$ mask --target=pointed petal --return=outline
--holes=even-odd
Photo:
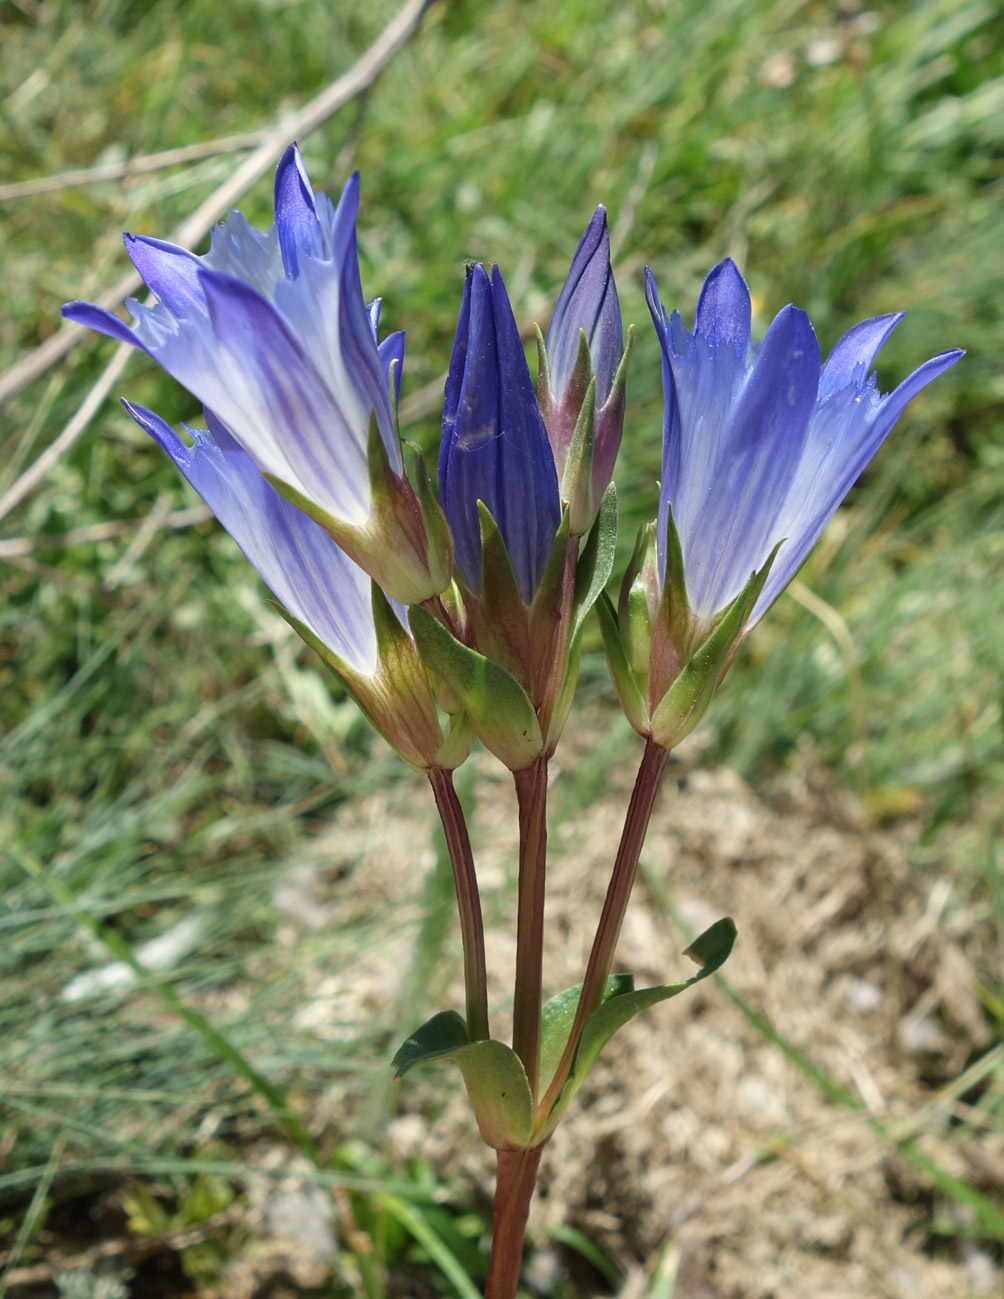
[[[166,309],[177,318],[206,312],[205,301],[198,278],[201,262],[199,258],[181,247],[153,238],[133,236],[127,233],[123,237],[127,253],[146,284]]]
[[[569,273],[557,301],[548,332],[546,345],[552,390],[559,403],[567,386],[576,360],[580,329],[586,333],[593,371],[597,381],[597,407],[602,406],[610,390],[623,350],[623,338],[618,297],[610,264],[610,250],[605,207],[598,206],[589,222],[573,257]]]
[[[300,271],[300,258],[304,255],[319,257],[323,252],[320,228],[316,212],[313,192],[298,147],[295,143],[289,146],[281,158],[276,171],[274,194],[275,225],[277,229],[284,267],[288,278],[295,279]]]
[[[404,357],[405,339],[405,331],[397,331],[390,334],[378,346],[378,351],[388,384],[390,380],[392,366],[394,366],[394,395],[395,405],[400,402],[401,387]]]
[[[700,534],[681,535],[691,605],[696,614],[708,617],[720,611],[742,590],[751,572],[761,567],[778,539],[777,520],[799,466],[815,404],[819,377],[819,347],[806,313],[788,306],[777,315],[760,348],[755,364],[737,397],[725,427],[720,430],[715,489],[700,515]]]
[[[482,265],[468,268],[446,388],[440,458],[440,484],[443,507],[453,533],[457,563],[467,585],[477,593],[481,586],[481,531],[477,502],[485,503],[505,543],[523,598],[529,601],[545,567],[560,519],[557,476],[515,320],[497,267],[490,281]]]
[[[145,351],[150,350],[140,338],[136,331],[112,313],[95,305],[78,300],[64,304],[61,310],[62,316],[66,319],[107,336]]]
[[[481,586],[481,540],[477,501],[483,500],[495,516],[492,504],[487,498],[497,473],[494,443],[498,440],[499,387],[496,345],[491,306],[491,286],[483,266],[468,266],[445,391],[442,439],[440,453],[440,489],[443,506],[454,540],[456,562],[469,588],[477,593]]]
[[[499,383],[499,458],[495,486],[497,510],[485,499],[503,534],[524,599],[529,602],[547,563],[559,525],[561,509],[555,464],[536,398],[520,335],[498,266],[492,269],[492,304],[497,347]]]
[[[378,342],[378,332],[379,320],[382,303],[382,298],[376,298],[367,305],[367,311],[372,331],[374,341]]]
[[[876,430],[880,438],[884,439],[897,421],[908,403],[929,383],[961,359],[965,353],[962,349],[953,349],[937,355],[924,363],[901,383],[895,390],[884,399],[876,420]]]
[[[818,397],[821,401],[852,384],[859,389],[863,387],[872,368],[877,354],[893,330],[903,318],[903,312],[871,318],[856,325],[846,332],[836,343],[822,369]]]
[[[695,321],[695,335],[703,338],[710,346],[731,345],[741,357],[745,358],[749,343],[751,322],[751,303],[749,291],[745,281],[732,259],[725,259],[710,272],[705,281],[697,305]]]
[[[170,455],[190,483],[197,490],[284,607],[355,671],[368,675],[376,671],[377,651],[368,578],[341,550],[324,530],[284,499],[263,477],[226,429],[208,409],[206,413],[210,431],[190,430],[195,442],[190,449],[155,412],[123,402],[132,417]]]
[[[810,439],[777,524],[778,538],[787,536],[751,616],[751,624],[759,619],[799,569],[837,509],[877,451],[910,400],[926,385],[960,359],[964,352],[955,349],[938,355],[919,367],[888,396],[882,397],[871,390],[854,397],[852,388],[844,388],[845,398],[838,394],[819,403],[813,418]]]
[[[278,312],[254,290],[231,278],[203,270],[201,274],[217,351],[215,370],[197,387],[186,375],[170,370],[206,404],[216,410],[261,470],[289,483],[322,509],[349,522],[363,523],[368,516],[370,504],[365,438],[368,430],[349,419]]]

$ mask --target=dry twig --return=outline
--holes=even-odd
[[[416,30],[429,0],[408,0],[353,67],[300,109],[263,133],[260,144],[223,185],[171,234],[169,241],[190,249],[254,183],[269,171],[289,143],[310,131],[367,88]],[[125,343],[119,347],[105,371],[67,427],[0,498],[0,518],[4,517],[34,489],[58,458],[74,443],[89,423],[122,370],[131,349]],[[67,325],[0,377],[0,406],[60,359],[85,332],[80,325]],[[114,308],[139,286],[140,279],[133,271],[98,300],[103,307]]]

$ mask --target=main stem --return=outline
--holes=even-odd
[[[513,773],[517,797],[520,842],[519,851],[518,903],[513,1023],[513,1049],[523,1063],[534,1100],[537,1095],[540,1048],[543,928],[545,891],[547,759],[541,756],[528,768]]]
[[[501,1150],[497,1151],[498,1171],[494,1208],[492,1240],[484,1298],[489,1299],[515,1299],[521,1270],[525,1229],[539,1165],[543,1149],[542,1145],[530,1150]]]
[[[554,1077],[537,1111],[542,1117],[548,1114],[567,1077],[585,1021],[599,1005],[606,979],[610,972],[618,939],[637,872],[638,863],[669,752],[648,738],[638,770],[601,916],[593,943],[571,1032]]]
[[[471,845],[464,815],[453,783],[452,772],[434,766],[428,772],[452,865],[459,910],[464,963],[468,1036],[471,1041],[490,1038],[487,996],[487,983],[483,919]]]

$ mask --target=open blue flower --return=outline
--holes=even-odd
[[[281,158],[275,178],[275,224],[260,234],[235,211],[213,232],[210,251],[202,257],[155,239],[125,235],[126,250],[159,302],[151,308],[129,301],[137,322],[134,330],[108,311],[80,301],[63,307],[66,317],[144,350],[216,414],[260,472],[335,537],[340,545],[388,592],[404,602],[419,602],[442,591],[451,579],[452,555],[448,529],[430,490],[417,495],[405,476],[395,410],[400,391],[403,334],[376,342],[378,302],[367,308],[361,290],[355,228],[359,197],[358,176],[351,177],[336,208],[324,194],[314,195],[295,144]]]
[[[298,149],[293,144],[281,159],[275,178],[275,222],[266,235],[258,232],[236,211],[213,231],[210,250],[203,258],[157,239],[125,235],[126,251],[159,302],[150,309],[130,299],[128,305],[138,322],[133,330],[112,313],[83,302],[69,303],[63,310],[66,317],[144,350],[220,417],[261,472],[286,485],[319,513],[356,526],[366,523],[372,507],[366,452],[372,411],[393,472],[402,473],[401,450],[394,426],[386,375],[361,290],[355,228],[359,196],[358,176],[351,177],[336,209],[324,194],[313,195]]]
[[[732,260],[723,261],[709,273],[698,301],[693,335],[684,327],[677,312],[668,316],[660,301],[652,272],[646,270],[646,296],[663,352],[664,438],[657,535],[660,585],[666,581],[668,515],[670,508],[679,538],[687,596],[692,614],[709,619],[730,604],[778,543],[782,544],[746,624],[751,627],[792,579],[836,509],[914,395],[963,355],[958,349],[944,352],[922,364],[888,396],[879,392],[872,369],[875,356],[902,314],[891,314],[862,322],[843,335],[822,367],[816,338],[806,313],[791,306],[781,309],[760,344],[750,340],[751,308],[749,290]]]
[[[439,465],[441,501],[453,536],[457,565],[468,588],[476,594],[481,590],[481,531],[477,502],[482,501],[493,517],[506,546],[523,600],[530,603],[554,544],[561,514],[555,465],[515,321],[500,272],[495,266],[490,277],[481,264],[468,267],[446,388]]]

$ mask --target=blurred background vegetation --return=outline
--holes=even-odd
[[[837,4],[796,0],[570,0],[560,3],[433,3],[419,31],[370,90],[300,142],[315,186],[336,192],[354,166],[362,172],[361,248],[365,291],[384,296],[383,327],[408,331],[404,392],[413,395],[407,436],[434,448],[439,407],[420,393],[445,373],[465,259],[500,262],[519,321],[545,320],[582,227],[597,201],[610,210],[624,319],[638,326],[627,431],[619,470],[623,547],[654,508],[661,422],[658,356],[642,298],[641,266],[654,267],[663,299],[689,316],[705,270],[728,253],[746,270],[760,333],[788,300],[808,308],[825,351],[857,319],[906,307],[909,314],[879,358],[886,390],[931,353],[961,345],[968,357],[915,401],[801,575],[831,623],[786,596],[748,644],[705,728],[710,755],[757,784],[808,752],[853,786],[878,825],[909,816],[924,826],[915,867],[949,863],[953,908],[967,909],[986,941],[981,997],[999,1033],[1002,1025],[1004,694],[1004,294],[1004,32],[993,0]],[[142,1019],[124,989],[93,989],[82,1003],[60,997],[74,978],[105,959],[74,917],[30,872],[39,862],[94,915],[135,946],[190,924],[170,974],[187,995],[213,1002],[234,1041],[305,1109],[339,1070],[349,1091],[368,1096],[384,1073],[390,1021],[348,1026],[343,1042],[323,1043],[291,1019],[304,968],[349,961],[366,946],[368,917],[307,936],[293,964],[271,969],[276,881],[305,856],[341,801],[404,777],[306,652],[298,652],[233,544],[212,524],[66,543],[66,532],[194,504],[176,471],[110,400],[84,436],[2,526],[0,634],[0,1101],[3,1117],[0,1225],[26,1245],[51,1204],[85,1192],[109,1169],[188,1178],[178,1204],[225,1205],[238,1140],[274,1127],[243,1086],[172,1016]],[[388,0],[4,0],[0,5],[0,184],[118,160],[268,126],[348,68],[396,10]],[[119,231],[164,235],[233,172],[232,152],[148,175],[0,202],[0,369],[58,329],[62,301],[97,296],[126,269]],[[2,491],[63,428],[112,352],[110,342],[89,340],[3,409]],[[433,1214],[428,1171],[391,1168],[350,1146],[339,1155],[345,1173]],[[199,415],[190,397],[138,355],[115,390],[178,421]],[[597,638],[585,657],[581,697],[594,703],[610,696]],[[239,205],[257,226],[271,221],[270,181],[262,180]],[[614,722],[603,753],[630,763],[630,737]],[[435,964],[437,933],[425,925],[419,958]],[[220,1120],[209,1134],[198,1127],[210,1103]]]

